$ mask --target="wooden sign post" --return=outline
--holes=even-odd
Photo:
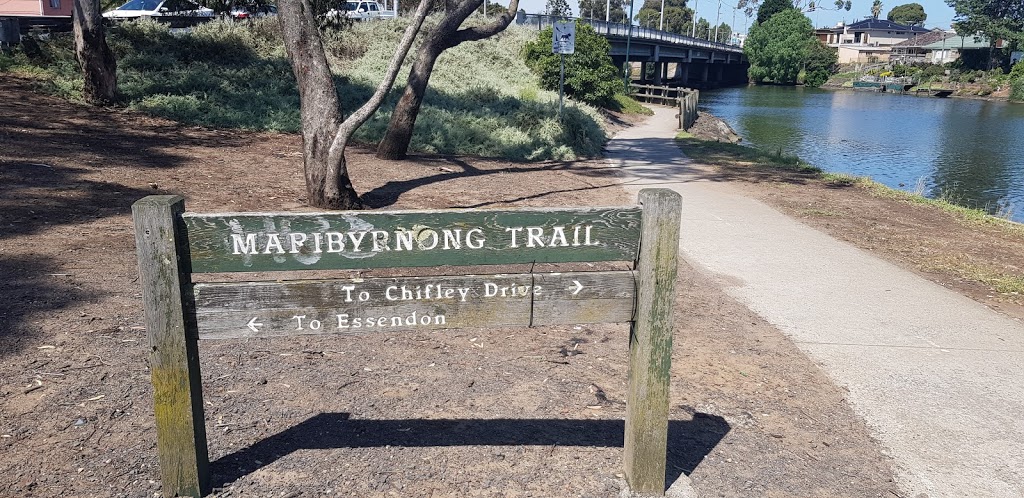
[[[151,360],[158,447],[164,495],[198,496],[211,491],[197,340],[477,327],[631,322],[624,464],[626,479],[633,491],[661,496],[665,490],[668,400],[673,328],[672,315],[681,208],[679,195],[667,189],[641,190],[639,207],[486,211],[454,210],[391,212],[274,213],[186,214],[181,196],[148,196],[132,206]],[[192,283],[192,273],[276,271],[602,261],[632,261],[635,269],[620,271],[209,283]]]

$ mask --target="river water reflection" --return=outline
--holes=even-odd
[[[945,196],[964,205],[1010,214],[1015,221],[1024,222],[1024,104],[905,96],[869,92],[835,91],[787,87],[745,87],[701,92],[700,107],[724,119],[742,136],[748,145],[797,156],[827,171],[870,177],[891,187],[914,192],[920,181],[928,197]]]

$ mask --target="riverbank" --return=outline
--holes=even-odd
[[[974,210],[890,188],[866,178],[826,173],[796,157],[762,151],[746,146],[715,141],[715,137],[681,135],[677,142],[684,153],[718,179],[737,184],[752,196],[822,231],[918,273],[928,279],[956,290],[992,308],[1015,318],[1024,319],[1024,226]],[[703,111],[697,121],[721,121]],[[700,128],[716,128],[720,125],[708,125]]]

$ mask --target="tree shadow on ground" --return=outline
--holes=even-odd
[[[0,358],[30,345],[31,341],[40,334],[41,330],[29,323],[29,317],[40,313],[58,310],[87,297],[82,291],[68,282],[67,276],[52,259],[41,257],[12,257],[0,256],[0,273],[3,277],[0,281],[0,314]],[[97,297],[93,291],[88,297]]]
[[[225,456],[211,463],[214,488],[221,488],[297,450],[384,447],[513,446],[519,445],[600,447],[621,448],[624,443],[624,422],[620,420],[522,419],[459,419],[437,420],[416,419],[394,420],[355,420],[347,413],[327,413],[314,416],[292,427]],[[666,489],[683,474],[690,475],[704,457],[711,452],[730,430],[728,423],[720,416],[698,413],[689,421],[669,420]]]

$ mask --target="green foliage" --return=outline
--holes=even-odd
[[[883,4],[881,0],[874,0],[871,8],[871,12],[872,16],[876,19],[880,16],[883,8]]]
[[[166,25],[145,21],[122,23],[111,29],[107,38],[118,59],[118,78],[125,107],[189,124],[217,127],[295,132],[300,129],[299,100],[294,78],[285,53],[277,19],[266,19],[249,23],[211,22],[184,33],[171,34]],[[521,159],[568,159],[599,154],[606,137],[597,110],[579,103],[566,108],[563,123],[557,120],[557,94],[538,89],[538,81],[521,59],[521,49],[537,32],[514,26],[494,37],[450,49],[439,59],[414,132],[412,150]],[[327,32],[325,46],[336,70],[336,81],[343,111],[350,112],[369,98],[382,75],[408,20],[404,19],[355,24],[347,30]],[[54,93],[79,100],[82,84],[70,35],[55,35],[41,44],[32,58],[19,51],[10,56],[0,56],[0,68],[43,79]],[[356,141],[376,143],[383,135],[400,90],[394,90],[380,111],[356,132]]]
[[[754,83],[770,82],[781,84],[794,84],[810,52],[813,29],[810,20],[797,9],[788,9],[773,16],[762,24],[757,24],[751,29],[749,37],[745,43],[744,50],[750,62],[748,76]]]
[[[821,87],[835,71],[838,63],[838,54],[836,50],[821,43],[817,39],[811,38],[809,41],[809,46],[808,55],[805,64],[805,72],[804,85],[811,87]]]
[[[553,16],[568,17],[570,16],[572,12],[567,0],[547,0],[545,7],[545,14]]]
[[[918,3],[911,3],[899,5],[890,10],[887,16],[887,20],[906,25],[923,25],[928,16],[925,12],[923,6]]]
[[[599,106],[610,106],[614,96],[621,88],[618,72],[613,65],[609,54],[610,46],[608,41],[587,24],[577,23],[575,53],[565,57],[565,93],[580,101]],[[527,44],[524,51],[524,57],[527,63],[540,77],[542,88],[558,91],[561,64],[560,55],[551,53],[551,44],[552,30],[548,28],[539,33],[534,41]]]
[[[692,19],[693,11],[686,7],[686,0],[665,0],[664,9],[664,19],[662,24],[661,8],[662,8],[661,0],[645,0],[642,6],[634,18],[642,27],[658,28],[661,24],[663,31],[689,35],[692,29]]]
[[[1024,3],[1020,0],[946,0],[947,4],[955,9],[954,26],[958,34],[965,35],[972,35],[976,33],[981,33],[991,40],[1000,39],[1006,40],[1014,47],[1019,50],[1024,44]]]
[[[776,14],[788,10],[793,9],[793,5],[792,0],[765,0],[761,2],[757,12],[756,24],[763,24]]]
[[[730,39],[732,34],[731,27],[727,23],[723,22],[718,28],[712,38],[716,38],[718,42],[723,43],[728,43]]]
[[[705,18],[701,17],[698,20],[696,24],[696,30],[695,37],[701,39],[706,39],[706,40],[711,38],[711,28],[709,22]]]
[[[628,7],[628,2],[621,0],[612,0],[610,4],[603,0],[579,0],[579,17],[587,19],[592,19],[605,20],[606,14],[610,22],[626,22],[628,15],[626,11]]]
[[[1009,74],[1009,78],[1011,89],[1010,99],[1019,102],[1024,102],[1024,60],[1015,63]]]

